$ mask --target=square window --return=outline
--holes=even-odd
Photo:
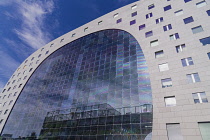
[[[130,15],[133,17],[137,15],[137,10],[136,12],[134,12]]]
[[[194,20],[192,16],[184,19],[183,20],[186,25],[187,24],[193,22],[194,22]]]
[[[187,58],[181,59],[182,65],[184,67],[192,65],[194,65],[192,58],[193,57],[189,57]]]
[[[210,44],[210,36],[205,38],[200,39],[200,41],[204,46],[208,44]]]
[[[150,42],[150,46],[153,47],[159,45],[158,40],[155,40]]]
[[[156,5],[152,4],[148,6],[148,10],[149,10],[155,7],[155,6]]]
[[[146,19],[153,17],[153,14],[151,13],[147,14],[146,15]]]
[[[198,74],[199,73],[191,73],[193,74],[189,74],[185,75],[187,76],[188,83],[193,83],[200,82],[200,78]]]
[[[166,107],[176,106],[176,101],[175,96],[170,96],[172,97],[164,97]]]
[[[190,0],[184,0],[185,3],[192,1]]]
[[[194,34],[204,31],[203,30],[202,26],[199,26],[192,28],[193,35]]]
[[[161,51],[159,51],[155,52],[155,58],[160,58],[164,56],[164,53],[162,49]]]
[[[159,17],[161,18],[156,19],[156,24],[161,23],[159,22],[163,22],[163,17]]]
[[[206,1],[205,0],[198,3],[196,3],[197,8],[199,8],[207,5]]]
[[[143,30],[143,29],[147,27],[145,26],[147,25],[143,24],[139,26],[139,30]]]
[[[121,22],[122,22],[122,18],[118,19],[116,22],[117,24]]]
[[[201,92],[197,93],[192,93],[193,99],[194,99],[194,103],[207,103],[208,102],[205,92]]]
[[[205,11],[207,12],[208,16],[210,16],[210,10]]]
[[[162,87],[162,88],[171,87],[172,85],[172,79],[170,78],[165,78],[167,79],[161,79]]]
[[[147,32],[146,31],[145,36],[146,38],[152,36],[153,36],[153,32],[151,31]]]
[[[159,68],[160,72],[169,70],[168,63],[162,63],[164,64],[159,64]]]
[[[180,45],[176,46],[176,50],[178,54],[179,53],[185,50],[186,50],[186,48],[185,44]]]
[[[171,24],[167,24],[169,25],[163,26],[163,30],[166,31],[171,30],[172,29],[172,25]]]
[[[177,16],[182,15],[183,14],[183,10],[182,9],[175,12],[173,13]]]
[[[208,53],[207,53],[209,60],[210,58],[210,52]]]
[[[164,11],[168,11],[168,10],[172,9],[171,5],[166,6],[164,7]]]
[[[136,20],[132,20],[131,22],[130,20],[130,25],[132,25],[136,23]]]
[[[180,38],[178,33],[174,33],[176,34],[173,34],[169,36],[170,38],[170,40],[176,40]]]

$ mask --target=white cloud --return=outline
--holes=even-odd
[[[54,3],[52,0],[50,1],[37,1],[31,2],[33,1],[26,2],[28,1],[18,0],[20,1],[16,1],[18,13],[20,16],[21,24],[21,28],[19,29],[14,29],[15,32],[22,41],[31,47],[37,49],[41,47],[47,43],[51,40],[51,36],[48,31],[44,28],[45,24],[44,22],[47,15],[48,14],[52,13],[52,12],[54,8]]]

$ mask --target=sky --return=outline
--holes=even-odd
[[[23,61],[30,55],[38,49],[46,44],[51,41],[68,32],[112,11],[138,0],[0,0],[0,92],[14,72]]]

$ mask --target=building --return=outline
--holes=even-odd
[[[210,0],[164,0],[160,1],[150,0],[141,0],[111,12],[76,29],[54,40],[38,50],[26,59],[15,72],[8,82],[1,93],[0,124],[1,136],[9,139],[14,138],[45,139],[76,139],[119,140],[123,139],[136,140],[210,140],[210,72]],[[85,124],[89,124],[88,128]]]

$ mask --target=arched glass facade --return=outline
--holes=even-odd
[[[9,135],[14,138],[23,137],[39,138],[69,139],[73,140],[76,139],[82,140],[91,139],[106,140],[110,139],[119,140],[123,139],[142,140],[149,137],[152,130],[152,96],[148,70],[145,58],[141,48],[137,41],[132,35],[125,31],[116,29],[108,29],[87,35],[67,44],[49,56],[35,71],[23,89],[12,111],[3,130],[2,135]]]

